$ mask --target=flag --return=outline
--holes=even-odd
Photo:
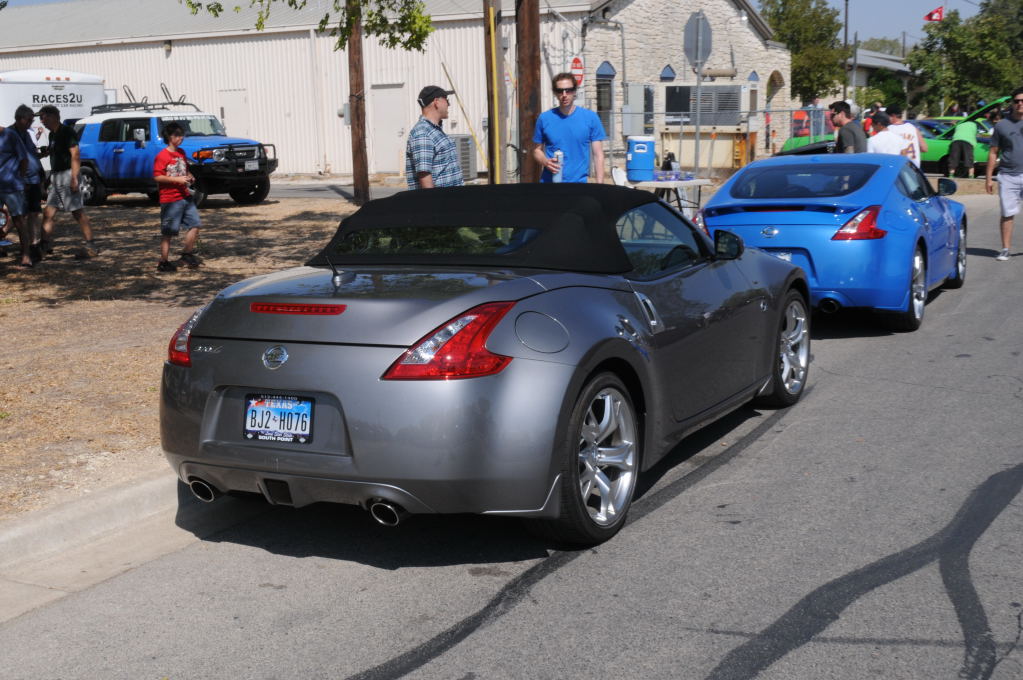
[[[943,21],[943,13],[944,7],[942,6],[934,10],[933,10],[923,17],[925,21]]]

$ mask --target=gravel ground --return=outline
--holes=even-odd
[[[212,197],[202,208],[201,268],[158,275],[158,208],[136,197],[115,197],[105,207],[87,208],[102,253],[94,260],[78,260],[72,255],[79,241],[77,228],[67,215],[58,218],[55,254],[30,270],[16,269],[14,256],[0,257],[0,376],[0,520],[85,495],[167,465],[158,444],[158,387],[167,344],[176,327],[218,290],[242,278],[301,264],[326,241],[353,206],[342,199],[282,199],[255,206],[238,206],[227,198]]]

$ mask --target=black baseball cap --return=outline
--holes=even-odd
[[[421,108],[425,108],[437,98],[443,98],[455,93],[453,90],[449,91],[437,86],[433,86],[432,85],[423,88],[420,92],[417,100]]]

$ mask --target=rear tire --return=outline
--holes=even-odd
[[[782,304],[775,344],[775,365],[773,369],[771,390],[757,398],[755,405],[780,408],[789,407],[799,401],[806,385],[810,360],[810,322],[811,318],[806,300],[798,290],[790,289],[786,295]]]
[[[915,249],[910,270],[907,309],[901,312],[892,314],[889,319],[889,326],[893,331],[910,332],[917,330],[921,325],[923,320],[927,295],[926,274],[926,263],[923,251],[919,245]]]
[[[79,190],[82,196],[83,204],[91,206],[98,206],[105,203],[107,196],[106,190],[98,175],[92,167],[84,166],[80,168],[79,183]]]
[[[956,259],[953,271],[946,280],[944,284],[946,288],[953,289],[961,288],[965,283],[967,264],[967,231],[965,223],[961,221],[959,224],[959,230]]]
[[[614,373],[606,372],[595,376],[584,387],[573,409],[561,450],[555,453],[562,458],[560,518],[532,523],[534,529],[543,536],[561,542],[579,545],[594,545],[612,538],[623,526],[633,498],[640,468],[640,430],[639,421],[625,385]]]
[[[270,189],[270,183],[269,179],[265,179],[256,184],[243,187],[239,187],[229,190],[229,194],[233,200],[240,204],[244,205],[257,204],[266,199]]]

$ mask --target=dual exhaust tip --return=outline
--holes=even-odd
[[[832,298],[824,298],[819,303],[818,307],[823,313],[830,314],[837,312],[841,307],[839,302]]]
[[[396,527],[410,514],[401,506],[382,499],[372,499],[368,505],[368,510],[375,521],[384,526]],[[204,503],[213,503],[222,493],[212,485],[204,480],[196,478],[189,481],[189,488],[194,497]]]

